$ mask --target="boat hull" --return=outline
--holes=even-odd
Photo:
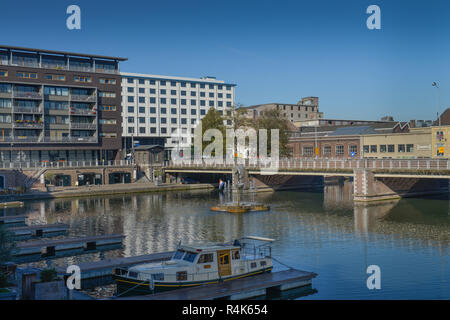
[[[183,288],[195,287],[200,285],[217,283],[220,281],[228,281],[256,275],[264,273],[271,272],[273,267],[267,267],[269,268],[262,269],[255,272],[245,274],[236,276],[232,276],[221,280],[213,280],[209,281],[193,282],[157,283],[154,284],[154,290],[150,290],[150,285],[148,281],[143,282],[141,281],[117,275],[114,275],[114,279],[117,286],[117,296],[123,297],[128,296],[145,295],[173,290]]]

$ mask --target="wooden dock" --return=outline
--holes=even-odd
[[[108,235],[73,238],[68,238],[56,240],[46,240],[32,241],[18,244],[13,255],[16,257],[28,255],[35,255],[39,254],[43,257],[48,257],[55,256],[56,252],[68,250],[81,249],[84,251],[95,251],[98,247],[119,244],[121,245],[124,237],[124,235],[116,235]]]
[[[76,265],[80,266],[81,274],[81,283],[82,289],[87,289],[102,285],[106,285],[114,283],[112,273],[115,268],[125,268],[140,264],[158,262],[170,260],[174,252],[166,252],[149,254],[131,257],[126,257],[101,260],[102,261],[80,263]],[[66,275],[67,267],[57,267],[56,270],[59,275]]]
[[[308,286],[312,284],[312,280],[317,274],[309,272],[292,269],[288,270],[268,273],[220,283],[206,284],[198,287],[178,289],[171,291],[141,296],[117,298],[117,300],[213,300],[218,299],[239,300],[252,298],[291,289]]]
[[[69,224],[49,224],[45,225],[36,225],[28,226],[12,227],[8,229],[14,234],[15,240],[27,240],[36,237],[49,237],[62,235],[66,234],[66,233],[69,228]]]
[[[0,224],[2,224],[8,226],[26,225],[25,220],[29,217],[25,215],[17,215],[15,216],[0,216]]]

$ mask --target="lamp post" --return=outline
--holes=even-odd
[[[438,92],[438,123],[439,127],[441,126],[440,109],[440,88],[438,84],[436,83],[438,82],[433,82],[432,85],[433,86],[437,88]]]

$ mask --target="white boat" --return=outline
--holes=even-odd
[[[148,294],[180,288],[196,286],[247,277],[271,271],[273,267],[271,255],[271,244],[274,239],[251,236],[247,236],[228,243],[200,244],[179,245],[170,260],[156,263],[147,263],[130,267],[126,269],[117,268],[114,272],[114,278],[117,285],[117,296],[126,296],[144,294]]]

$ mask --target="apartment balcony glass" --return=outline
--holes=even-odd
[[[75,122],[71,122],[71,129],[75,129],[90,130],[96,130],[97,128],[97,124],[93,123],[87,123]]]
[[[13,128],[28,129],[43,129],[44,125],[44,123],[40,122],[23,121],[17,120],[14,122],[13,123]]]
[[[34,107],[18,106],[14,106],[13,108],[13,112],[16,113],[35,113],[40,114],[42,113],[42,109],[38,107]]]
[[[96,115],[96,111],[92,109],[84,109],[72,108],[70,112],[71,114],[76,115],[89,115],[94,116]]]
[[[13,93],[14,98],[33,99],[42,99],[42,95],[40,92],[24,91],[14,91],[14,95]]]
[[[94,95],[85,95],[77,94],[73,94],[70,96],[70,100],[72,101],[87,102],[95,102],[97,101],[97,97]]]

